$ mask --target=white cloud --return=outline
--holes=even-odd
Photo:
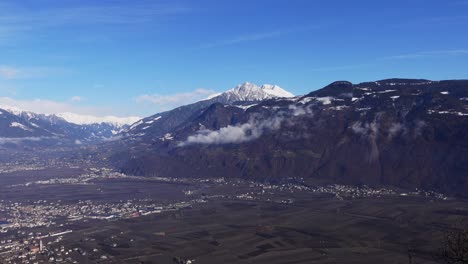
[[[318,28],[318,26],[310,26],[306,27],[298,27],[267,32],[248,34],[229,39],[224,40],[206,44],[203,45],[199,48],[205,49],[219,47],[227,46],[244,43],[257,41],[274,38],[280,37],[286,35],[307,31]]]
[[[246,35],[240,36],[235,38],[216,42],[211,43],[202,45],[201,48],[204,49],[219,47],[226,46],[243,43],[248,42],[257,41],[271,38],[278,37],[285,34],[280,31],[274,31],[272,32],[261,33]]]
[[[456,49],[452,50],[441,50],[427,51],[411,53],[399,55],[385,57],[381,59],[393,60],[398,59],[402,60],[403,59],[414,59],[425,58],[434,57],[455,56],[459,56],[468,55],[468,49]]]
[[[372,66],[372,64],[355,64],[353,65],[346,65],[338,66],[322,67],[312,68],[308,69],[311,71],[318,72],[323,72],[342,71],[349,70],[367,67],[370,66]]]
[[[210,95],[214,94],[215,91],[207,89],[197,89],[190,92],[179,93],[167,95],[163,95],[153,94],[152,95],[148,94],[141,95],[135,98],[136,103],[149,103],[152,105],[158,106],[161,109],[167,110],[178,106],[187,104],[199,101],[205,99]]]
[[[74,96],[69,99],[73,102],[80,102],[84,99],[82,97],[78,96]]]
[[[19,70],[15,68],[7,66],[0,65],[0,77],[4,78],[5,79],[13,79],[18,76],[19,72]]]
[[[355,133],[368,140],[370,146],[370,150],[367,154],[367,160],[370,164],[371,163],[375,161],[378,160],[379,156],[379,151],[377,142],[377,138],[379,134],[379,125],[378,123],[375,119],[373,122],[369,123],[355,122],[351,127],[352,131]]]
[[[266,132],[280,129],[284,121],[289,120],[292,118],[304,115],[312,115],[313,113],[310,108],[296,105],[291,105],[285,110],[281,110],[271,117],[265,118],[258,116],[254,116],[246,123],[240,124],[233,126],[229,125],[218,130],[208,130],[204,129],[199,131],[194,135],[189,136],[185,141],[180,143],[179,146],[181,147],[193,144],[220,144],[241,143],[251,141],[259,138]]]
[[[14,138],[10,138],[0,137],[0,145],[7,144],[20,144],[24,142],[25,141],[40,141],[44,139],[48,139],[51,137],[32,137]]]
[[[389,136],[389,138],[393,138],[394,137],[400,133],[406,133],[407,128],[406,127],[404,124],[400,123],[392,123],[388,130]]]
[[[62,75],[70,71],[63,69],[59,68],[47,67],[18,67],[6,65],[0,65],[0,78],[7,79],[5,80],[21,79],[36,78],[40,78],[52,75]]]
[[[96,1],[92,3],[85,4],[77,2],[75,4],[64,6],[53,6],[47,5],[39,6],[33,9],[16,1],[0,3],[0,40],[7,41],[15,37],[15,35],[21,34],[26,37],[32,34],[24,34],[34,31],[39,31],[44,29],[60,27],[67,27],[79,25],[132,25],[151,24],[152,28],[157,23],[166,21],[168,17],[184,14],[192,11],[189,7],[171,2],[165,3],[157,1],[151,1],[144,3],[127,3],[124,1],[115,1],[111,4],[104,4],[100,1]]]
[[[78,106],[63,102],[41,99],[23,100],[19,100],[9,97],[0,97],[0,108],[5,107],[14,107],[25,111],[29,111],[37,113],[46,114],[53,114],[67,112],[71,112],[81,114],[89,114],[104,113],[110,110],[102,107],[96,107]]]
[[[16,95],[17,91],[17,87],[11,84],[12,83],[4,82],[0,82],[0,94],[11,96]]]
[[[207,130],[203,130],[199,131],[196,135],[189,136],[185,142],[180,144],[180,146],[191,144],[219,144],[240,143],[258,139],[265,131],[270,130],[275,130],[279,129],[285,117],[280,116],[276,116],[265,120],[259,119],[253,119],[246,123],[235,126],[227,126],[215,131]]]

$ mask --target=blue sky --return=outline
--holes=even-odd
[[[213,92],[225,90],[245,81],[276,84],[296,94],[303,94],[322,87],[336,80],[346,80],[357,82],[396,77],[439,79],[468,79],[468,0],[345,1],[329,0],[198,0],[138,1],[0,0],[0,104],[12,104],[41,112],[72,111],[87,114],[104,115],[108,114],[145,116],[206,97]]]

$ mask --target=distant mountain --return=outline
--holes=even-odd
[[[271,98],[293,96],[290,93],[275,85],[267,85],[259,86],[249,83],[245,83],[225,92],[200,102],[182,107],[141,120],[137,117],[126,117],[122,118],[113,116],[100,117],[70,113],[62,113],[51,115],[39,114],[9,106],[0,106],[0,146],[9,143],[19,143],[32,142],[36,144],[50,145],[57,144],[92,144],[101,142],[116,136],[139,137],[145,135],[152,137],[159,137],[183,123],[200,110],[216,102],[221,102],[225,104],[248,102],[257,102]]]
[[[251,102],[260,101],[273,98],[280,97],[286,98],[295,96],[293,94],[287,91],[276,85],[272,85],[266,84],[260,86],[247,82],[227,91],[216,95],[211,97],[206,101],[213,103],[218,102],[216,103],[231,104],[237,102]]]
[[[62,144],[67,143],[74,144],[95,143],[109,139],[128,127],[128,124],[133,122],[139,119],[134,117],[126,118],[107,117],[102,119],[90,116],[85,116],[69,113],[54,115],[39,114],[8,106],[0,106],[0,145],[11,144],[32,142],[45,145],[50,144]]]
[[[193,104],[182,106],[172,110],[154,115],[143,119],[133,124],[123,135],[134,139],[145,138],[157,138],[162,137],[167,133],[191,120],[202,113],[206,108],[215,103],[220,103],[228,105],[246,105],[259,102],[265,100],[275,98],[282,98],[293,97],[294,95],[278,86],[266,84],[260,86],[247,82],[225,92],[217,94],[205,100]]]
[[[344,81],[335,82],[321,89],[300,97],[268,99],[254,103],[224,104],[212,99],[147,118],[132,126],[130,130],[137,133],[116,142],[106,144],[98,155],[109,160],[127,174],[179,177],[239,177],[257,180],[280,181],[287,178],[303,178],[309,183],[340,183],[360,185],[389,185],[407,188],[422,188],[467,196],[468,190],[468,80],[435,81],[406,79],[389,79],[380,81],[355,84]]]
[[[132,124],[136,122],[142,118],[134,116],[127,117],[123,117],[109,116],[99,117],[88,115],[82,115],[68,112],[56,114],[56,116],[62,118],[68,122],[80,125],[103,124],[107,124],[112,126],[116,128],[121,128]]]

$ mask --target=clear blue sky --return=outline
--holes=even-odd
[[[396,0],[392,1],[284,0],[194,0],[140,1],[0,0],[0,104],[11,102],[23,107],[30,103],[38,107],[37,99],[44,103],[44,109],[70,110],[85,113],[146,116],[171,107],[205,97],[211,92],[225,90],[245,81],[277,84],[296,94],[303,94],[337,80],[357,82],[396,77],[439,79],[468,79],[468,0]]]

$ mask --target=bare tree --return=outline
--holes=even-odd
[[[409,264],[413,264],[413,256],[412,252],[410,248],[408,248],[408,262]]]
[[[449,264],[468,264],[468,228],[457,228],[452,230],[445,233],[443,242],[441,247],[436,257],[436,258],[440,263]]]

